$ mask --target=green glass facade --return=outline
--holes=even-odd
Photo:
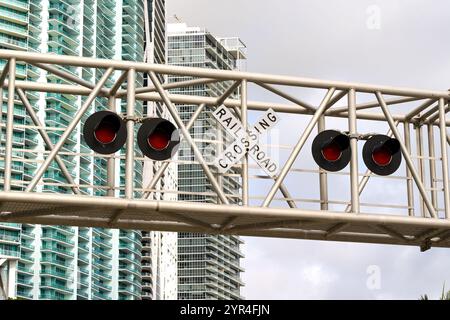
[[[141,299],[141,263],[142,237],[140,232],[91,228],[61,227],[21,224],[0,224],[0,255],[18,257],[17,294],[19,298],[28,299]],[[0,0],[0,48],[67,55],[138,61],[144,61],[144,1],[131,0]],[[49,127],[57,128],[48,132],[51,142],[56,143],[63,131],[86,98],[64,94],[26,93],[28,98],[41,120]],[[19,150],[43,150],[44,146],[36,130],[15,126],[13,139],[14,157],[25,160],[14,161],[12,170],[13,190],[22,190],[25,182],[31,180],[41,157],[38,152],[23,153]],[[106,185],[106,161],[98,158],[65,155],[61,158],[76,181],[83,185]],[[17,79],[61,84],[65,81],[41,69],[28,65],[18,64],[16,73]],[[70,192],[67,188],[53,185],[67,182],[56,164],[52,164],[43,176],[44,186],[38,184],[37,191],[62,193]],[[91,152],[80,137],[82,126],[78,126],[64,145],[62,152],[87,154]],[[64,69],[94,84],[102,77],[103,72],[95,69],[65,67]],[[32,124],[19,100],[17,99],[14,110],[14,121],[15,125]],[[96,98],[92,111],[106,109],[107,102],[106,98]],[[142,166],[137,166],[135,175],[136,187],[140,187],[142,179]],[[143,111],[142,103],[136,103],[136,115],[141,115]],[[6,101],[3,102],[2,123],[6,121]],[[118,169],[123,180],[124,163],[120,163]],[[4,147],[5,130],[2,126],[1,147]],[[0,177],[3,177],[3,160],[0,164]],[[142,85],[143,79],[137,78],[138,85]],[[84,192],[92,193],[92,189],[84,188]],[[118,111],[124,112],[124,102]],[[104,191],[96,191],[96,195],[102,195]],[[0,69],[6,64],[2,60]],[[89,116],[84,115],[82,122]]]

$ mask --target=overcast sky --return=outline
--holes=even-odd
[[[246,43],[248,50],[247,71],[280,74],[327,79],[445,90],[450,89],[450,2],[443,0],[388,0],[384,1],[346,0],[309,1],[295,0],[270,1],[266,0],[167,0],[169,22],[175,13],[187,25],[205,27],[212,33],[220,37],[238,36]],[[424,253],[415,247],[409,247],[266,238],[245,238],[243,266],[246,270],[243,276],[245,284],[243,294],[248,299],[389,299],[393,298],[416,299],[426,292],[436,299],[445,280],[450,290],[450,250],[434,248]],[[364,199],[375,201],[386,200],[385,188],[393,200],[403,186],[377,184],[373,182],[371,194]],[[254,100],[270,99],[268,95],[260,91],[250,91],[250,98]],[[290,181],[290,186],[297,187],[302,197],[311,189],[297,182]],[[320,97],[317,93],[305,94],[305,99],[316,103]],[[291,130],[300,124],[284,119],[287,129]],[[379,273],[381,278],[379,284],[369,275]],[[387,127],[377,124],[377,130],[384,131]],[[311,159],[305,155],[305,163],[311,165]]]

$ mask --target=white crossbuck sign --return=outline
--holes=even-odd
[[[227,130],[227,132],[237,138],[234,142],[226,148],[224,152],[216,158],[214,164],[218,169],[220,173],[224,173],[229,170],[232,166],[242,159],[243,156],[248,153],[265,172],[268,175],[272,177],[276,176],[279,167],[277,163],[269,157],[269,154],[258,144],[258,139],[261,134],[271,129],[279,120],[278,115],[271,109],[267,110],[257,123],[252,128],[248,128],[246,133],[242,124],[231,112],[227,107],[221,106],[216,109],[213,113],[214,118]]]

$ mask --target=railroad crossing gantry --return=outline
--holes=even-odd
[[[40,224],[226,234],[420,246],[424,250],[432,247],[450,247],[450,207],[447,144],[450,140],[446,130],[449,92],[384,86],[232,71],[180,67],[133,62],[0,50],[0,57],[6,64],[0,76],[0,91],[6,92],[7,106],[6,123],[0,123],[5,133],[5,143],[0,155],[4,164],[0,195],[0,222]],[[189,132],[200,112],[222,106],[228,108],[246,128],[250,111],[262,114],[272,108],[281,118],[298,116],[307,121],[307,125],[290,130],[290,135],[298,137],[276,176],[253,174],[255,168],[244,155],[241,162],[234,163],[234,171],[220,173],[212,163],[206,161]],[[185,143],[191,146],[195,158],[191,162],[172,159],[164,161],[150,183],[142,188],[135,187],[133,176],[135,164],[145,160],[135,152],[134,129],[136,123],[143,120],[134,116],[135,101],[152,101],[164,104]],[[369,171],[360,174],[358,142],[368,135],[359,124],[365,120],[388,124],[388,134],[398,140],[404,163],[403,176],[381,177],[401,182],[405,186],[396,191],[403,204],[367,203],[360,200],[370,180],[380,178]],[[64,143],[79,125],[83,116],[89,114],[92,102],[102,96],[113,110],[120,99],[126,106],[124,118],[128,132],[126,152],[108,155],[64,151]],[[339,201],[331,198],[329,179],[335,174],[316,167],[308,170],[298,168],[296,160],[303,148],[312,138],[312,130],[325,131],[325,119],[344,119],[351,152],[349,173],[339,173],[341,178],[348,176],[339,186],[343,190],[347,184],[349,198]],[[170,163],[194,163],[201,166],[211,186],[209,192],[198,193],[216,199],[215,203],[203,203],[150,200],[153,193],[183,193],[177,190],[157,189],[157,185]],[[82,96],[81,105],[64,128],[47,126],[36,112],[28,96],[37,95],[45,98],[44,93]],[[82,184],[76,174],[67,169],[64,156],[106,159],[108,179],[104,184]],[[209,85],[222,83],[229,88],[221,97],[211,97],[171,94],[167,90],[198,85]],[[32,66],[60,79],[59,84],[16,79],[17,64]],[[318,186],[318,199],[304,199],[298,194],[304,180],[296,178],[296,183],[288,183],[289,179],[306,172],[315,175]],[[39,133],[40,144],[18,148],[13,145],[13,131],[18,127]],[[28,179],[16,180],[12,174],[12,163],[36,162],[36,170]],[[287,102],[265,102],[248,100],[250,86],[266,91]],[[289,93],[296,88],[306,97],[308,90],[324,92],[322,100],[317,106]],[[227,175],[238,180],[242,187],[239,194],[228,194],[221,185],[222,177]],[[55,161],[66,181],[57,183],[42,179],[47,169]],[[175,104],[197,105],[197,109],[188,123],[183,123]],[[81,79],[81,68],[101,70],[102,76],[96,84]],[[14,113],[17,103],[24,106],[30,121],[22,125],[14,125]],[[123,185],[114,180],[114,162],[125,161],[125,177]],[[256,195],[250,181],[272,182],[262,197]],[[187,77],[192,80],[162,84],[159,79],[166,74]],[[135,78],[138,73],[147,73],[151,84],[147,87],[137,87]],[[43,192],[43,186],[56,186],[65,192],[57,193]],[[60,139],[52,143],[48,132],[60,132]],[[229,98],[238,89],[240,93],[240,99]],[[106,196],[95,196],[96,191],[104,191]],[[426,139],[429,153],[425,153],[423,145]],[[425,140],[422,131],[426,128],[428,133]],[[375,213],[363,208],[375,208]],[[389,208],[389,213],[383,212],[382,208]],[[109,79],[113,85],[105,85]]]

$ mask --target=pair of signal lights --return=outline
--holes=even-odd
[[[116,113],[109,111],[101,111],[93,114],[86,120],[83,130],[84,139],[89,147],[96,152],[102,154],[113,154],[122,148],[126,142],[127,138],[126,122]],[[153,160],[160,161],[169,159],[177,151],[180,141],[179,131],[170,121],[160,118],[146,118],[139,129],[137,137],[138,145],[144,155]],[[312,144],[312,152],[314,160],[322,169],[333,172],[339,171],[345,168],[351,160],[350,137],[336,130],[326,130],[317,135]],[[373,135],[366,142],[363,149],[363,159],[366,165],[373,173],[384,176],[392,174],[399,168],[401,161],[400,142],[385,135]]]
[[[83,135],[86,143],[92,150],[100,154],[113,154],[122,148],[126,142],[127,138],[127,133],[126,122],[116,113],[109,111],[100,111],[91,115],[86,121],[83,130]],[[144,155],[153,160],[161,161],[169,159],[177,151],[180,141],[180,137],[178,129],[168,120],[160,118],[148,118],[143,121],[141,126],[138,131],[137,138],[138,145]]]
[[[333,172],[339,171],[345,168],[350,161],[351,157],[350,139],[349,136],[334,130],[326,130],[317,135],[312,144],[312,152],[314,160],[322,169]],[[366,142],[363,148],[363,159],[366,166],[374,173],[378,175],[385,176],[392,174],[399,168],[402,159],[399,141],[386,135],[372,135]]]

